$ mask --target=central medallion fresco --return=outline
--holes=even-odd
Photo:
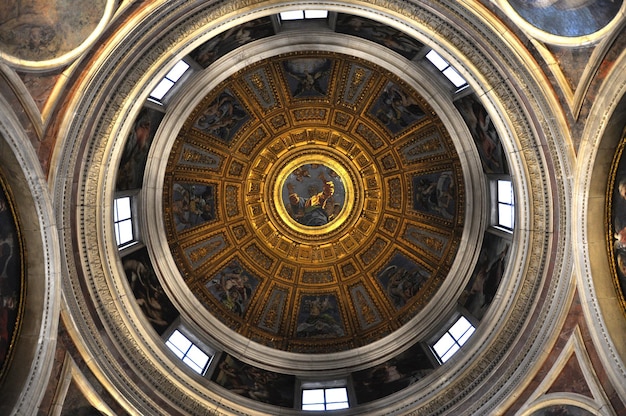
[[[312,243],[312,247],[319,245],[322,240],[330,241],[353,223],[357,212],[362,208],[363,198],[362,186],[357,179],[359,174],[344,153],[335,149],[306,142],[302,145],[297,145],[285,150],[275,162],[267,162],[267,191],[260,199],[274,202],[268,205],[268,219],[277,232],[291,240],[304,244]],[[303,131],[304,134],[341,137],[331,130],[317,129],[313,131]],[[248,202],[254,203],[257,197],[253,195]],[[250,178],[252,183],[256,182],[256,178]],[[284,136],[277,139],[284,140]]]
[[[342,179],[334,170],[323,163],[304,163],[297,166],[286,178],[281,188],[283,197],[282,202],[290,218],[300,225],[314,227],[320,227],[325,226],[337,219],[342,211],[346,197]]]
[[[324,353],[346,350],[379,340],[409,322],[432,299],[448,275],[459,246],[464,223],[465,189],[460,161],[447,130],[425,99],[399,78],[372,63],[335,53],[304,52],[283,55],[256,63],[233,75],[207,94],[188,116],[169,155],[163,190],[165,225],[169,246],[185,283],[209,313],[239,334],[264,345],[286,351]]]

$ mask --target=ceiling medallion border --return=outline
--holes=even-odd
[[[314,141],[307,141],[288,148],[283,154],[279,154],[274,162],[269,162],[265,171],[257,178],[257,174],[251,172],[248,180],[252,182],[260,181],[260,192],[256,194],[250,194],[246,196],[248,204],[258,200],[259,196],[266,201],[270,201],[267,205],[267,217],[279,233],[295,244],[301,244],[317,248],[321,243],[333,241],[333,237],[341,235],[347,229],[351,229],[359,219],[364,205],[368,198],[362,186],[363,171],[359,172],[353,161],[336,147],[332,145],[338,135],[330,138],[331,143],[319,142],[317,146]],[[283,190],[290,186],[288,176],[305,164],[321,164],[333,170],[345,187],[344,204],[337,217],[327,224],[320,226],[309,226],[298,223],[287,211]],[[308,135],[311,129],[305,129],[304,133]],[[267,154],[263,153],[258,157],[263,157]],[[323,181],[332,179],[327,177]],[[319,131],[324,129],[315,129]]]

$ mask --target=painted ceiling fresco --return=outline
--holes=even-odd
[[[401,80],[373,64],[339,54],[312,52],[285,55],[262,61],[239,72],[211,91],[189,115],[170,153],[164,182],[163,199],[168,243],[185,282],[207,310],[239,334],[270,347],[295,352],[333,352],[361,346],[386,336],[413,318],[433,296],[446,277],[458,249],[464,221],[464,184],[459,160],[445,127],[426,101]]]
[[[540,1],[534,0],[510,0],[509,2],[516,12],[532,25],[548,33],[559,36],[570,37],[589,35],[601,29],[617,16],[622,5],[623,0],[544,0]]]
[[[6,0],[0,3],[0,46],[3,51],[17,58],[32,61],[38,61],[51,60],[71,51],[76,48],[88,38],[103,18],[107,4],[107,0],[98,0],[87,2],[79,2],[68,0]]]
[[[626,129],[622,133],[622,138],[615,155],[607,189],[607,218],[611,219],[608,224],[607,237],[609,257],[613,271],[613,278],[618,298],[622,306],[624,312],[626,315],[626,153],[623,152],[626,145]]]
[[[4,180],[0,175],[0,382],[5,377],[11,362],[15,348],[14,348],[21,324],[21,318],[24,307],[25,286],[24,277],[24,255],[15,207],[10,196],[10,189],[5,184]]]

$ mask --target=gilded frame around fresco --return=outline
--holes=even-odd
[[[626,234],[620,238],[620,231],[615,228],[617,212],[616,194],[619,194],[619,183],[618,176],[620,172],[626,172],[626,153],[623,152],[626,148],[626,127],[623,131],[613,159],[608,177],[608,184],[606,190],[606,206],[605,219],[606,241],[607,254],[609,261],[612,279],[618,300],[622,309],[624,316],[626,316],[626,286],[622,287],[620,282],[617,257],[619,249],[626,253],[626,243],[620,241],[626,238]],[[622,229],[621,231],[626,231],[626,224]],[[626,273],[624,281],[626,284]]]
[[[26,254],[21,233],[21,227],[12,192],[2,172],[0,172],[0,189],[3,193],[13,222],[13,230],[15,233],[15,237],[19,254],[19,289],[19,293],[16,310],[15,324],[11,333],[4,362],[0,362],[0,385],[4,382],[13,359],[15,355],[15,345],[20,334],[23,320],[26,288]],[[4,303],[4,299],[0,297],[0,302]],[[0,303],[0,308],[3,307]]]

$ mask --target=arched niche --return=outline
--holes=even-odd
[[[614,159],[620,143],[625,138],[626,114],[626,75],[621,71],[612,71],[600,92],[589,116],[589,127],[584,133],[579,159],[582,163],[576,186],[581,196],[575,203],[574,211],[583,213],[580,222],[573,224],[574,242],[581,247],[573,249],[577,253],[578,277],[582,306],[587,311],[586,315],[593,339],[605,368],[622,397],[626,394],[626,312],[619,298],[609,260],[612,255],[612,236],[607,234],[611,220],[607,215],[607,204],[610,198],[609,181]],[[619,68],[626,60],[624,53],[613,68]]]
[[[35,414],[45,391],[54,362],[59,313],[60,297],[59,277],[60,261],[55,222],[45,177],[38,159],[10,104],[0,97],[0,168],[7,187],[10,191],[16,211],[25,257],[25,286],[22,322],[14,346],[13,357],[8,368],[4,384],[0,386],[0,414]]]

